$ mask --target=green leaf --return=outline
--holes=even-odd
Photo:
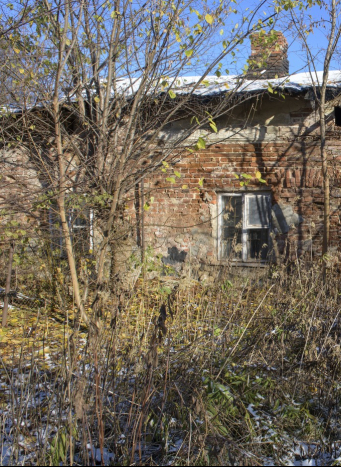
[[[206,144],[204,139],[201,137],[199,137],[197,144],[197,148],[200,149],[204,149],[206,148]]]
[[[162,161],[162,164],[165,166],[163,167],[169,168],[169,164],[165,161]]]
[[[217,326],[214,326],[214,336],[217,337],[221,334],[222,330]]]
[[[190,123],[192,124],[194,120],[197,124],[198,125],[200,125],[200,123],[199,119],[195,116],[194,116],[191,118],[191,122]]]
[[[200,183],[198,184],[202,187],[204,182],[204,178],[201,178],[198,183]]]
[[[175,183],[175,178],[173,177],[168,177],[167,176],[166,181],[173,183]]]
[[[177,171],[174,171],[174,174],[177,176],[175,177],[181,178],[181,174]]]
[[[218,132],[216,124],[213,122],[212,122],[209,124],[213,131],[216,133]]]
[[[234,174],[235,178],[239,179],[239,175],[235,173]]]
[[[176,98],[176,94],[171,90],[168,91],[170,98],[171,96],[171,100],[172,99]]]
[[[206,22],[211,25],[212,25],[214,20],[212,16],[209,14],[208,13],[205,17]]]
[[[191,48],[190,50],[187,50],[186,49],[185,54],[188,58],[192,56],[193,55],[193,51]]]
[[[243,178],[247,179],[248,180],[252,179],[252,175],[244,173],[242,174],[241,174]]]
[[[266,184],[267,183],[266,180],[265,180],[261,178],[257,179],[259,180],[259,182]]]
[[[147,202],[146,202],[143,207],[144,210],[147,211],[150,209],[150,204]]]
[[[270,83],[268,85],[268,90],[270,93],[274,93],[273,89]]]

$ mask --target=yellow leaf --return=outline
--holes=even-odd
[[[96,103],[100,102],[100,99],[97,95],[94,99],[94,100]]]
[[[208,13],[205,17],[205,19],[207,22],[207,23],[211,25],[213,22],[214,21],[212,16],[209,14]]]
[[[20,52],[21,51],[17,48],[15,48],[13,49],[15,53],[19,54]]]
[[[184,189],[188,189],[188,185],[184,185],[183,184],[182,189],[186,190]]]
[[[261,178],[261,174],[258,170],[256,173],[256,178],[259,179]]]
[[[26,73],[25,72],[25,70],[21,68],[20,70],[19,68],[19,72],[22,74]]]

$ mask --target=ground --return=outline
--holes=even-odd
[[[85,326],[75,327],[73,312],[65,310],[15,308],[10,310],[9,326],[0,333],[1,358],[0,417],[2,425],[2,464],[78,464],[213,465],[322,465],[336,463],[341,449],[341,427],[338,417],[340,395],[340,331],[338,281],[337,271],[331,271],[325,286],[321,285],[320,266],[301,265],[270,267],[256,279],[239,278],[228,273],[213,285],[186,278],[139,280],[118,309],[112,306],[103,318],[99,332],[88,332]]]

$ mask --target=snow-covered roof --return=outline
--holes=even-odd
[[[295,92],[300,92],[322,84],[323,71],[311,74],[308,72],[295,74],[280,78],[274,79],[264,79],[246,80],[239,75],[232,75],[216,77],[217,76],[209,76],[202,80],[193,92],[194,95],[201,96],[211,96],[234,90],[238,92],[253,92],[262,91],[268,89],[270,83],[272,88],[280,88],[284,90]],[[191,92],[193,88],[200,80],[201,76],[190,76],[177,78],[171,89],[178,94],[185,94]],[[133,94],[138,90],[140,83],[139,79],[132,81],[124,79],[118,83],[118,89],[128,96]],[[330,71],[327,87],[334,89],[341,88],[341,71]],[[163,88],[160,87],[160,91],[167,92],[167,85]],[[168,84],[172,84],[171,79]]]
[[[307,72],[289,75],[290,76],[274,79],[262,79],[248,80],[239,75],[213,76],[209,76],[204,79],[199,76],[189,76],[176,78],[174,82],[170,79],[165,86],[158,86],[157,92],[167,92],[170,88],[175,94],[182,95],[190,93],[196,96],[216,96],[223,93],[234,90],[238,93],[255,93],[267,90],[270,82],[272,88],[297,93],[306,91],[322,84],[323,72],[311,73]],[[134,95],[138,90],[141,82],[141,78],[134,79],[122,79],[117,81],[117,91],[128,98]],[[336,91],[341,90],[341,70],[329,71],[329,76],[327,87],[329,90]],[[0,113],[14,113],[21,112],[23,108],[9,105],[0,107]],[[77,97],[73,96],[63,96],[61,100],[68,101],[75,101]],[[30,107],[31,109],[44,108],[43,102]],[[87,97],[85,90],[84,97]],[[114,97],[114,91],[111,96]]]

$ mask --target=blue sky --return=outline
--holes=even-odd
[[[315,6],[304,12],[297,12],[297,14],[305,14],[305,22],[308,26],[312,21],[314,25],[311,33],[308,37],[309,45],[315,57],[316,66],[317,70],[323,70],[324,50],[327,44],[328,23],[326,21],[328,18],[328,13],[325,7]],[[284,12],[280,16],[275,25],[275,29],[283,31],[289,44],[289,49],[288,54],[291,74],[303,71],[307,71],[306,56],[302,45],[298,39],[295,24],[289,14]],[[242,19],[243,15],[248,14],[258,6],[263,5],[253,23],[260,18],[264,18],[273,12],[274,4],[274,0],[238,0],[238,4],[231,3],[232,6],[238,10],[238,14],[231,14],[228,19],[224,27],[227,38],[236,23],[242,24]],[[236,54],[236,64],[231,63],[231,56],[225,58],[222,69],[223,75],[225,69],[229,69],[231,74],[240,73],[250,54],[251,50],[250,41],[247,39]],[[218,39],[220,43],[219,51],[213,43],[211,49],[208,47],[206,59],[209,63],[213,56],[221,50],[221,42],[224,37],[218,35]],[[337,52],[331,65],[331,69],[341,69],[341,54]],[[208,8],[216,6],[220,0],[206,0],[206,5]],[[193,0],[193,6],[197,3],[202,5],[202,0]],[[6,13],[10,13],[6,6],[2,6]],[[330,0],[325,0],[329,6]],[[224,1],[228,4],[228,0]]]
[[[317,64],[316,66],[317,70],[323,70],[324,53],[328,44],[328,13],[325,8],[315,6],[308,10],[311,19],[307,17],[307,24],[312,20],[315,24],[312,30],[312,32],[307,38],[308,42]],[[291,26],[286,35],[289,45],[289,51],[288,51],[290,66],[290,72],[292,73],[301,68],[307,69],[306,64],[306,54],[300,42],[295,37],[296,29],[291,25]],[[340,47],[338,47],[331,65],[331,69],[340,69]]]
[[[323,70],[324,52],[327,46],[328,22],[328,12],[325,7],[314,6],[306,11],[302,12],[297,11],[297,15],[304,16],[305,23],[308,27],[313,21],[314,25],[307,39],[311,50],[314,56],[317,70]],[[302,45],[297,36],[297,31],[290,15],[284,12],[276,24],[275,29],[283,31],[289,45],[288,55],[290,66],[290,74],[308,70],[306,54]],[[251,51],[250,41],[248,39],[238,55],[238,60],[235,69],[242,68]],[[238,9],[240,10],[239,17],[246,8],[254,9],[257,4],[264,3],[260,0],[240,0],[238,4]],[[341,48],[339,46],[331,65],[331,69],[341,69]],[[265,13],[269,14],[273,5],[272,0],[269,0],[259,12],[259,17],[265,17]],[[231,21],[236,21],[236,16],[232,14]]]

